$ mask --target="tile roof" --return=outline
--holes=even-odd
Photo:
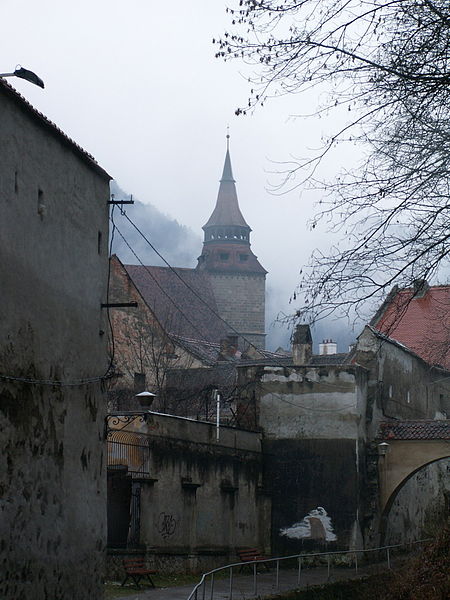
[[[439,365],[450,371],[450,285],[431,286],[421,297],[415,295],[412,288],[400,290],[393,294],[379,312],[371,325],[377,330],[404,345],[430,364]]]
[[[218,342],[227,336],[225,325],[216,314],[218,310],[210,282],[206,274],[193,269],[183,268],[171,269],[167,267],[144,266],[138,265],[124,265],[129,276],[149,307],[155,315],[161,325],[168,333],[193,340],[204,340],[208,342]]]
[[[450,440],[450,420],[424,420],[420,421],[403,421],[381,422],[377,439],[390,440]]]
[[[10,84],[0,77],[0,93],[3,93],[16,102],[20,108],[24,111],[32,118],[54,135],[65,145],[71,148],[72,151],[82,159],[101,176],[109,181],[113,178],[99,165],[93,156],[86,151],[68,136],[54,123],[38,110]]]
[[[171,335],[171,339],[178,345],[184,348],[191,354],[202,361],[204,363],[211,365],[216,364],[220,351],[220,342],[212,342],[205,340],[192,339],[176,335]]]

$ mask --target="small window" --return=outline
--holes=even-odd
[[[14,178],[14,190],[17,195],[18,192],[18,173],[19,172],[15,171]]]
[[[248,255],[246,254],[239,254],[239,260],[242,262],[244,262],[248,260]]]
[[[220,253],[220,260],[225,261],[229,259],[229,253]]]
[[[45,212],[44,193],[40,188],[38,191],[37,211],[38,213],[42,220],[43,219]]]
[[[102,246],[102,232],[98,230],[97,245],[98,254],[101,254]]]

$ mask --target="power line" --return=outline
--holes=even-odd
[[[209,304],[176,270],[130,218],[122,208],[121,213],[141,236],[150,247],[175,275],[200,301],[210,312],[226,325],[231,330],[244,340],[248,344],[259,353],[263,355],[262,351],[249,340],[239,332],[230,324],[212,307]],[[170,298],[170,296],[165,292],[160,284],[156,280],[148,269],[143,263],[117,228],[116,228],[128,247],[157,284],[160,289]],[[335,390],[348,391],[347,387],[341,387],[338,385],[326,382],[315,382],[308,378],[303,379],[309,383],[315,383],[333,388]],[[282,368],[286,368],[287,365],[276,362],[274,359],[267,359],[271,363],[266,366],[273,366]],[[187,319],[180,307],[171,299],[176,309],[180,311]],[[196,329],[197,332],[203,337],[203,333]]]
[[[167,291],[163,287],[154,276],[150,269],[145,265],[132,247],[121,232],[116,225],[116,230],[126,245],[132,253],[149,275],[154,282],[164,295],[168,298],[175,308],[191,326],[200,336],[200,339],[203,339],[203,334],[193,322],[189,318],[184,312],[176,303]]]
[[[256,346],[249,340],[239,332],[211,307],[208,303],[177,271],[158,250],[139,228],[130,218],[122,208],[121,213],[150,247],[175,275],[202,303],[215,316],[226,325],[229,329],[235,333],[259,353],[261,353],[261,349]],[[356,404],[348,405],[335,409],[321,409],[303,406],[289,401],[285,398],[268,390],[269,393],[279,397],[279,400],[302,409],[314,412],[338,412],[356,407]],[[322,381],[318,382],[306,377],[302,380],[308,383],[329,387],[337,391],[349,392],[348,387],[344,387],[331,383]],[[267,366],[273,366],[285,369],[288,365],[278,363],[273,359],[269,359]],[[138,259],[141,265],[150,273],[140,259]],[[175,307],[183,314],[179,306],[174,303]],[[128,247],[132,250],[133,254],[136,255],[127,242]],[[307,368],[309,365],[300,365]],[[158,287],[162,288],[157,281]],[[398,403],[406,407],[403,403]]]

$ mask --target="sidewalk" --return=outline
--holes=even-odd
[[[258,573],[256,595],[254,591],[254,582],[253,575],[234,575],[233,580],[233,591],[232,600],[243,600],[258,599],[313,585],[322,585],[328,582],[328,573],[327,568],[311,568],[302,570],[300,586],[298,584],[298,570],[280,570],[279,577],[279,585],[277,590],[276,583],[276,573],[275,569],[268,573]],[[121,598],[121,600],[187,600],[194,587],[194,583],[188,586],[164,588],[149,589],[142,593],[135,593]],[[370,565],[359,568],[357,574],[354,568],[335,568],[331,570],[329,582],[355,578],[383,571],[387,569],[386,562],[375,565]],[[202,588],[198,592],[198,600],[229,600],[229,580],[227,578],[214,581],[214,588],[211,594],[211,583],[208,578],[204,597]]]

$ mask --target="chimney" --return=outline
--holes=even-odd
[[[414,293],[414,297],[417,298],[423,298],[427,292],[430,286],[429,286],[428,282],[424,279],[416,279],[413,283]]]
[[[309,363],[312,355],[312,338],[309,325],[305,324],[298,324],[292,336],[292,353],[294,365],[304,365]]]
[[[319,345],[319,355],[327,355],[336,354],[337,352],[337,343],[335,342],[331,339],[326,339],[320,344]]]

